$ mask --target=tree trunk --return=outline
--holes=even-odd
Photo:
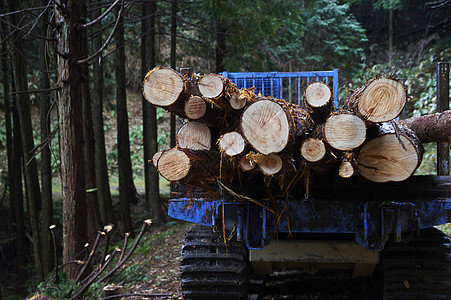
[[[53,224],[52,180],[51,163],[51,155],[50,140],[42,149],[41,154],[41,178],[42,200],[42,205],[41,218],[42,222],[41,229],[41,238],[42,242],[41,246],[43,270],[45,276],[53,270],[54,266],[53,257],[54,259],[53,248],[53,243],[49,227]],[[42,92],[40,95],[40,117],[41,139],[41,143],[45,143],[50,135],[50,92]],[[43,39],[39,39],[39,49],[40,89],[45,90],[50,89],[50,83],[48,71],[47,41]],[[48,12],[43,12],[40,31],[41,36],[47,36],[47,27],[46,23],[48,18]],[[41,6],[46,6],[48,1],[41,0]]]
[[[95,139],[93,125],[91,106],[92,105],[91,100],[89,82],[89,74],[88,63],[81,63],[82,83],[81,87],[82,93],[82,113],[83,121],[84,155],[86,195],[87,212],[88,240],[91,241],[95,240],[98,231],[103,227],[101,221],[98,199],[96,175],[95,154]],[[81,44],[82,57],[88,57],[87,31],[83,30]],[[87,16],[86,5],[82,5],[83,15]]]
[[[407,92],[404,86],[400,81],[395,79],[391,76],[385,77],[376,78],[365,85],[353,91],[353,93],[348,96],[344,104],[343,109],[353,111],[364,120],[372,123],[385,122],[392,120],[398,116],[402,111],[407,101]]]
[[[381,125],[373,126],[369,132],[369,139],[362,147],[357,158],[358,168],[360,174],[367,179],[374,182],[402,181],[410,177],[415,171],[421,163],[423,152],[423,148],[420,142],[412,131],[405,126],[397,123],[398,130],[392,124],[384,123]]]
[[[130,216],[130,211],[129,204],[137,202],[136,191],[133,181],[133,174],[131,166],[131,160],[129,136],[129,128],[127,112],[125,61],[124,34],[123,19],[119,21],[115,35],[116,45],[116,79],[117,123],[118,134],[117,138],[118,156],[119,181],[120,212],[122,224],[126,232],[131,232],[133,228]]]
[[[221,20],[213,20],[216,21],[216,73],[219,73],[224,71],[225,70],[224,59],[226,55],[227,50],[226,47],[226,35],[227,27],[225,23]]]
[[[103,69],[103,60],[100,53],[99,59],[93,60],[93,82],[92,117],[94,134],[95,148],[95,153],[96,177],[98,190],[97,194],[101,210],[102,220],[103,224],[109,224],[114,223],[114,218],[112,200],[108,176],[108,171],[106,153],[103,114],[103,90],[104,86]],[[102,45],[101,35],[97,35],[93,37],[93,49],[100,49]],[[93,12],[93,15],[97,16],[101,14],[101,9],[98,9]],[[100,30],[100,25],[95,25],[93,31]]]
[[[68,9],[69,15],[64,12],[56,11],[56,23],[62,25],[58,34],[58,52],[67,55],[59,57],[58,70],[58,84],[61,88],[58,101],[59,113],[61,173],[63,200],[63,264],[80,257],[76,257],[82,252],[85,244],[88,240],[87,234],[86,203],[85,172],[83,147],[84,141],[81,129],[83,125],[82,118],[82,92],[80,88],[82,84],[82,75],[81,66],[77,62],[82,56],[81,44],[82,39],[81,32],[78,28],[84,18],[80,1],[76,0],[68,0],[61,3]],[[69,278],[76,279],[78,266],[70,264],[65,267],[65,271]]]
[[[43,276],[42,257],[41,252],[39,228],[39,212],[41,204],[41,198],[36,159],[33,154],[34,144],[30,108],[30,99],[28,93],[20,93],[17,97],[17,105],[20,122],[20,126],[24,159],[26,165],[24,169],[26,191],[27,191],[30,222],[33,240],[33,252],[38,281],[43,281]],[[15,38],[14,43],[15,49],[14,56],[14,60],[17,89],[20,91],[28,91],[26,66],[23,51],[22,34],[20,31]],[[17,1],[10,0],[9,7],[11,11],[18,11]],[[12,22],[15,26],[19,26],[18,14],[13,14],[11,17]]]
[[[344,151],[351,150],[360,146],[365,141],[366,135],[366,127],[364,121],[360,118],[352,113],[345,111],[339,111],[332,114],[326,121],[326,122],[319,125],[315,128],[314,137],[322,140],[335,149]]]
[[[191,121],[181,126],[177,133],[177,145],[182,148],[185,148],[195,150],[210,150],[211,148],[212,140],[210,128],[206,125],[202,123],[194,121]]]
[[[401,121],[401,123],[406,124],[416,135],[422,143],[437,142],[451,142],[451,109],[443,112],[423,116],[413,117],[406,119]]]
[[[265,154],[276,153],[298,146],[306,136],[306,134],[310,133],[313,127],[313,123],[307,113],[300,108],[294,105],[288,105],[285,101],[266,98],[264,98],[249,105],[244,111],[241,118],[241,128],[243,135],[251,146],[260,153]]]
[[[152,167],[148,162],[158,150],[157,135],[157,130],[156,107],[143,98],[142,102],[143,112],[143,145],[144,150],[146,202],[150,213],[152,217],[154,224],[161,224],[163,219],[163,214],[159,192],[159,177],[156,169]],[[144,77],[148,69],[152,69],[156,66],[155,42],[155,24],[156,6],[155,1],[143,1],[142,38],[141,42],[142,64],[142,73]]]

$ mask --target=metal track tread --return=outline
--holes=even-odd
[[[248,261],[248,252],[246,246],[235,241],[227,241],[227,247],[224,243],[222,236],[213,232],[211,228],[205,226],[197,225],[190,229],[186,234],[183,244],[181,262],[181,274],[182,288],[184,299],[247,299]]]
[[[401,299],[399,300],[414,299],[422,300],[431,299],[451,299],[451,239],[440,231],[434,228],[429,228],[420,231],[420,236],[412,238],[412,240],[406,244],[402,243],[387,243],[383,255],[384,279],[384,300]]]

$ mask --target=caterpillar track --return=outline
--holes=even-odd
[[[235,241],[228,241],[226,246],[221,235],[214,233],[209,227],[197,225],[187,232],[183,243],[181,263],[181,275],[182,287],[184,299],[247,299],[248,263],[248,252],[246,246]]]
[[[435,228],[429,228],[421,231],[420,237],[414,237],[411,241],[406,244],[398,243],[387,243],[383,255],[384,279],[384,299],[416,299],[420,300],[433,299],[451,299],[451,239]]]

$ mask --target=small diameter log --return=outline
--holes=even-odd
[[[357,163],[356,158],[355,160],[356,154],[353,152],[349,152],[345,153],[342,159],[341,163],[339,167],[339,176],[343,178],[348,178],[352,177],[355,173],[357,168]]]
[[[224,83],[224,78],[218,75],[214,74],[208,74],[210,75],[203,76],[199,81],[198,85],[200,92],[203,96],[207,98],[212,99],[220,97],[223,92],[225,84]]]
[[[161,156],[162,155],[164,151],[159,151],[155,153],[152,158],[152,163],[157,170],[158,168],[158,161]]]
[[[245,138],[252,147],[257,151],[266,155],[280,152],[288,148],[292,148],[302,141],[311,130],[313,126],[313,122],[305,111],[298,107],[293,105],[288,105],[285,101],[268,98],[263,98],[250,104],[244,111],[241,117],[241,130]]]
[[[250,89],[242,89],[237,93],[238,92],[233,92],[229,99],[230,106],[234,109],[237,110],[243,109],[246,105],[248,103],[255,101],[256,97],[256,96],[253,92],[253,88],[248,88]]]
[[[241,169],[242,170],[246,172],[251,170],[254,169],[256,164],[252,159],[248,158],[247,159],[247,155],[243,155],[239,160],[239,166]]]
[[[332,96],[332,92],[329,86],[322,82],[314,82],[308,85],[304,93],[304,100],[307,112],[310,114],[315,123],[320,123],[327,118],[334,109]]]
[[[205,183],[214,181],[214,179],[218,177],[220,165],[219,157],[219,153],[214,151],[193,150],[189,149],[173,148],[172,149],[165,151],[158,160],[158,171],[163,177],[170,181],[181,181],[189,183],[196,183],[203,182]]]
[[[274,175],[280,172],[282,168],[283,163],[282,159],[279,155],[275,154],[271,154],[266,156],[262,156],[258,164],[263,174],[269,176]]]
[[[207,101],[199,96],[191,96],[186,100],[184,108],[184,112],[185,118],[198,121],[206,124],[210,126],[216,126],[223,121],[224,112],[209,101]]]
[[[402,83],[392,77],[376,78],[362,87],[355,90],[346,100],[343,108],[347,110],[351,110],[355,112],[366,121],[374,123],[390,121],[397,117],[403,109],[407,101],[407,91]]]
[[[423,152],[423,148],[420,142],[413,132],[405,126],[397,124],[398,130],[392,124],[384,123],[381,125],[373,126],[369,132],[377,137],[368,140],[362,147],[357,158],[358,168],[360,174],[367,179],[374,182],[403,181],[411,176],[421,163]]]
[[[143,95],[146,100],[152,104],[158,106],[165,108],[168,111],[176,114],[184,118],[188,118],[185,112],[185,102],[191,95],[200,95],[197,85],[177,72],[169,68],[164,67],[160,67],[149,71],[145,77],[143,84]]]
[[[326,148],[324,143],[322,140],[313,138],[307,138],[302,144],[301,148],[300,149],[301,156],[306,160],[310,162],[317,162],[324,158],[326,154]]]
[[[334,148],[340,150],[347,151],[358,147],[365,141],[366,133],[366,126],[362,119],[352,113],[344,111],[341,111],[334,113],[327,119],[325,123],[318,125],[315,131],[314,136],[324,141]]]
[[[189,122],[181,126],[177,133],[176,140],[177,138],[177,145],[181,148],[185,148],[195,150],[209,150],[211,147],[211,133],[210,128],[206,125],[202,123],[194,121]]]
[[[229,156],[233,156],[241,154],[245,149],[246,143],[243,137],[239,133],[234,131],[235,132],[229,132],[221,136],[219,140],[219,147],[222,153],[224,153]]]
[[[407,125],[416,135],[422,143],[437,142],[447,142],[451,143],[451,109],[443,112],[428,115],[409,118],[401,121],[402,123]]]

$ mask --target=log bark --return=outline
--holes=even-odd
[[[222,153],[224,153],[229,156],[235,156],[240,154],[244,152],[246,145],[246,143],[244,139],[241,134],[235,131],[231,132],[229,132],[221,136],[219,140],[219,147]]]
[[[313,138],[307,138],[302,144],[301,148],[300,149],[301,156],[306,160],[310,162],[317,162],[324,158],[326,154],[326,147],[323,141],[319,139]]]
[[[388,123],[384,123],[380,125],[374,126],[369,131],[370,136],[374,134],[374,138],[368,140],[362,147],[357,158],[358,168],[359,173],[368,180],[375,182],[402,181],[408,178],[413,174],[420,164],[424,150],[420,142],[413,132],[408,128],[398,123],[395,125]]]
[[[181,148],[185,148],[195,150],[210,150],[212,141],[211,133],[210,128],[206,125],[202,123],[194,121],[189,122],[181,126],[177,133],[177,145]]]
[[[304,100],[307,111],[315,122],[316,123],[322,123],[330,114],[334,110],[332,92],[329,86],[322,82],[314,82],[309,84],[304,92]]]
[[[428,115],[409,118],[401,121],[402,123],[407,125],[416,135],[422,143],[437,142],[451,142],[451,109],[443,112]]]
[[[219,177],[220,159],[220,153],[213,151],[196,150],[177,148],[172,148],[172,149],[165,151],[158,160],[157,164],[159,173],[165,178],[170,181],[180,181],[191,184],[201,186],[212,182]]]
[[[390,121],[397,117],[403,109],[407,101],[407,93],[406,89],[402,83],[391,76],[387,77],[376,78],[365,85],[353,91],[353,92],[345,101],[343,108],[347,110],[351,110],[366,121],[374,123]]]
[[[313,127],[313,122],[307,113],[298,106],[288,104],[284,101],[270,98],[263,98],[250,104],[244,111],[241,118],[241,130],[248,143],[257,151],[263,154],[277,153],[298,146],[308,133],[310,133]]]
[[[183,118],[193,120],[204,123],[209,126],[222,126],[224,119],[225,112],[210,101],[206,100],[199,96],[191,96],[185,101],[184,108],[184,113],[179,115]]]
[[[315,132],[313,136],[324,141],[325,142],[335,149],[344,151],[351,150],[360,146],[365,141],[366,133],[366,126],[362,119],[350,112],[346,111],[339,111],[334,113],[327,119],[325,123],[319,125],[315,128]]]

